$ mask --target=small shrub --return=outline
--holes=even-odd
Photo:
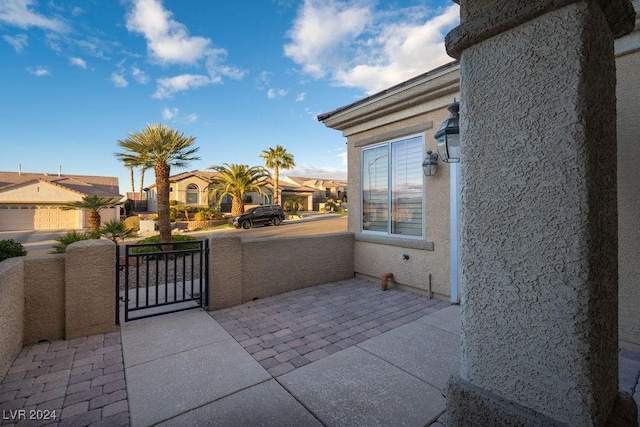
[[[140,217],[136,216],[130,216],[125,219],[123,223],[124,227],[130,229],[135,230],[133,231],[138,232],[140,229]]]
[[[139,244],[144,244],[157,243],[157,245],[153,245],[141,247],[135,247],[132,249],[132,253],[142,253],[157,252],[162,250],[160,242],[160,235],[154,235],[141,240],[136,243]],[[172,242],[183,242],[196,241],[195,237],[183,235],[172,235]],[[180,245],[173,247],[176,249],[198,249],[200,246],[198,242],[194,244],[188,244]]]
[[[65,253],[67,246],[73,243],[80,241],[93,239],[92,235],[89,233],[78,232],[74,230],[58,237],[55,239],[57,243],[52,246],[52,253]]]
[[[194,215],[194,220],[197,221],[204,221],[209,219],[209,217],[206,212],[202,211],[198,212],[197,211]]]
[[[169,203],[170,206],[176,206],[178,203],[178,201],[176,200],[170,200]]]
[[[0,261],[2,261],[9,258],[22,256],[26,256],[27,253],[22,244],[11,239],[0,240]]]
[[[137,233],[132,229],[128,228],[124,225],[124,221],[112,220],[104,224],[100,229],[100,234],[105,237],[117,244],[118,242],[127,238],[136,236]]]

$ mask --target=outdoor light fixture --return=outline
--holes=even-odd
[[[434,153],[430,150],[428,150],[427,155],[422,164],[423,169],[425,176],[431,176],[435,175],[437,167],[438,154]]]
[[[448,106],[448,110],[451,114],[449,118],[443,122],[441,126],[435,134],[434,137],[436,140],[437,149],[442,161],[449,163],[456,163],[460,161],[460,148],[459,125],[459,103],[455,100]]]

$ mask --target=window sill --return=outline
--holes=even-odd
[[[354,237],[355,241],[387,245],[390,246],[395,246],[413,249],[418,249],[430,251],[434,251],[434,242],[421,239],[412,239],[389,236],[380,236],[361,233],[357,233]]]

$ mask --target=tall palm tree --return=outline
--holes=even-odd
[[[155,173],[157,192],[158,223],[161,243],[171,243],[171,230],[169,210],[170,177],[171,167],[184,168],[191,161],[201,159],[195,155],[199,148],[191,146],[196,138],[192,136],[185,137],[183,133],[162,124],[149,124],[138,132],[129,133],[128,139],[116,141],[126,152],[114,154],[128,167],[135,166],[145,168],[153,168]]]
[[[249,167],[248,165],[238,164],[226,164],[222,165],[214,165],[207,169],[213,170],[219,174],[213,181],[209,188],[220,203],[224,196],[229,195],[232,197],[232,215],[237,216],[244,213],[244,201],[246,193],[255,192],[261,195],[264,194],[263,188],[266,183],[265,179],[271,175],[265,168],[258,166]]]
[[[275,148],[271,147],[267,150],[263,150],[260,156],[261,158],[265,159],[266,167],[274,170],[275,185],[274,192],[274,203],[279,205],[279,171],[282,169],[291,169],[295,166],[293,154],[287,152],[287,150],[282,146],[278,144]]]
[[[90,212],[89,220],[90,230],[93,232],[97,231],[100,227],[101,223],[100,211],[104,209],[114,207],[120,204],[120,199],[116,198],[109,198],[97,195],[93,195],[89,196],[83,196],[81,200],[67,203],[61,207],[64,210],[85,210]]]

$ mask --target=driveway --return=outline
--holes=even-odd
[[[21,243],[27,251],[29,255],[37,255],[49,253],[57,237],[66,233],[71,230],[29,230],[25,231],[6,231],[0,232],[0,240],[12,239],[17,242]]]

